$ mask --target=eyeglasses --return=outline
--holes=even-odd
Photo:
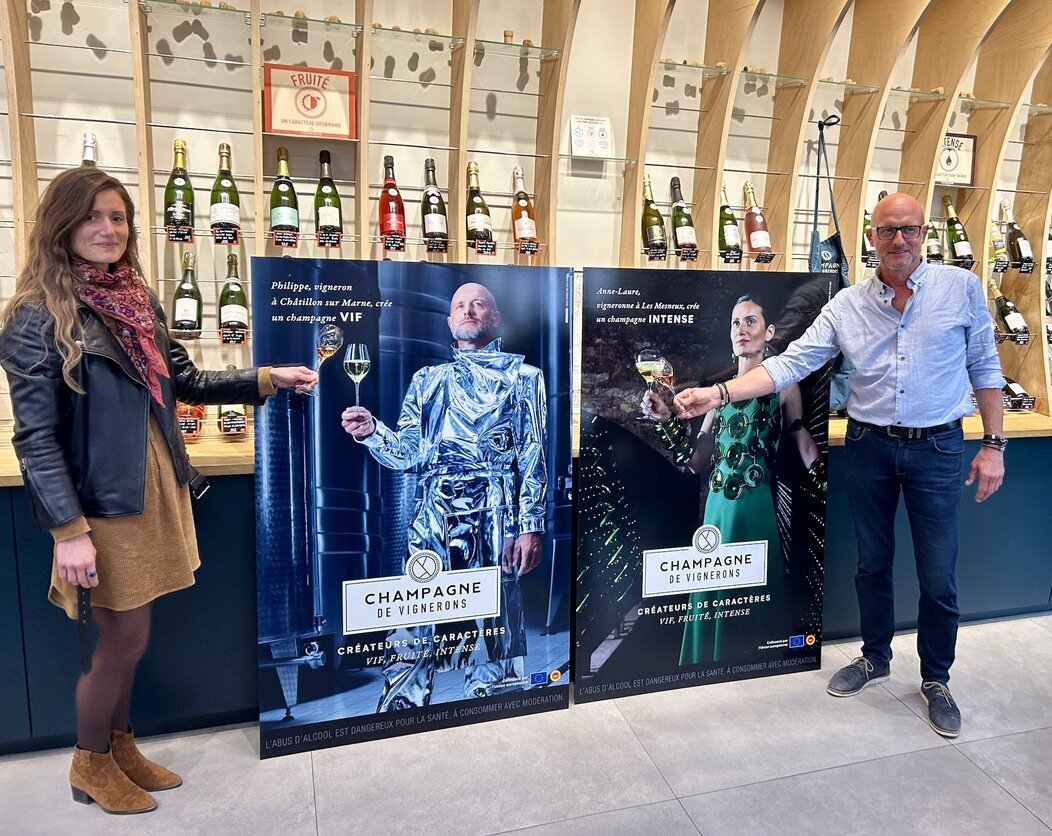
[[[893,240],[897,232],[901,232],[902,236],[905,240],[912,240],[919,237],[923,229],[923,225],[905,225],[903,226],[886,226],[874,227],[876,237],[881,240],[888,241]]]

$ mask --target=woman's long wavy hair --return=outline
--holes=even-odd
[[[111,189],[117,191],[125,206],[128,229],[128,238],[124,258],[138,275],[142,276],[134,219],[134,206],[128,191],[120,181],[96,167],[81,167],[60,173],[43,192],[29,238],[27,260],[17,279],[15,292],[0,317],[0,328],[8,327],[17,309],[23,304],[34,303],[42,305],[51,315],[54,344],[61,358],[63,379],[74,391],[82,392],[70,374],[82,357],[82,349],[75,339],[79,324],[75,286],[80,280],[72,270],[76,257],[71,247],[72,234],[89,214],[99,193]]]

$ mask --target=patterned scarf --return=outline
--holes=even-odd
[[[82,281],[76,284],[76,292],[80,300],[98,314],[121,345],[131,363],[157,403],[164,407],[159,377],[171,377],[155,341],[156,316],[151,304],[145,285],[126,260],[121,259],[111,272],[100,270],[95,265],[76,259],[73,266],[74,272]]]

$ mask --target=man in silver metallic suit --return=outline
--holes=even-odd
[[[389,634],[384,667],[384,687],[377,710],[394,710],[430,704],[435,669],[465,668],[465,696],[480,697],[524,687],[526,642],[522,597],[518,579],[538,565],[544,528],[547,480],[545,458],[547,411],[542,371],[525,363],[523,356],[503,352],[497,333],[502,318],[491,293],[480,284],[463,284],[452,297],[448,322],[454,341],[452,362],[419,369],[410,382],[396,428],[390,428],[363,407],[349,407],[341,414],[344,430],[367,448],[380,465],[397,470],[417,469],[420,492],[408,533],[408,556],[429,549],[441,557],[444,571],[501,565],[501,608],[498,616],[446,625],[437,632],[434,625],[398,628]]]

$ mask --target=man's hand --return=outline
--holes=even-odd
[[[56,544],[55,552],[57,575],[70,583],[89,589],[98,585],[99,581],[96,572],[96,550],[89,535],[85,533],[60,542]]]
[[[719,390],[715,387],[705,387],[703,388],[692,388],[686,389],[677,394],[674,399],[674,407],[678,416],[685,419],[703,415],[711,411],[721,404]]]
[[[982,502],[998,490],[1002,484],[1004,476],[1004,469],[1003,452],[989,447],[981,447],[972,462],[965,484],[970,486],[978,479],[978,485],[975,498],[977,502]]]
[[[513,542],[510,537],[505,539],[502,557],[502,567],[505,573],[514,574],[520,577],[533,570],[539,564],[541,555],[541,534],[537,532],[528,532],[519,535]]]
[[[317,382],[318,376],[316,372],[304,366],[297,366],[293,367],[272,367],[270,371],[271,381],[276,388],[294,388],[300,395],[313,388]]]
[[[365,407],[348,406],[341,415],[341,422],[344,430],[357,440],[362,440],[373,434],[377,428],[372,415]]]
[[[656,393],[648,389],[643,396],[640,405],[641,410],[646,417],[657,422],[663,422],[668,420],[671,416],[671,411],[663,399]]]

